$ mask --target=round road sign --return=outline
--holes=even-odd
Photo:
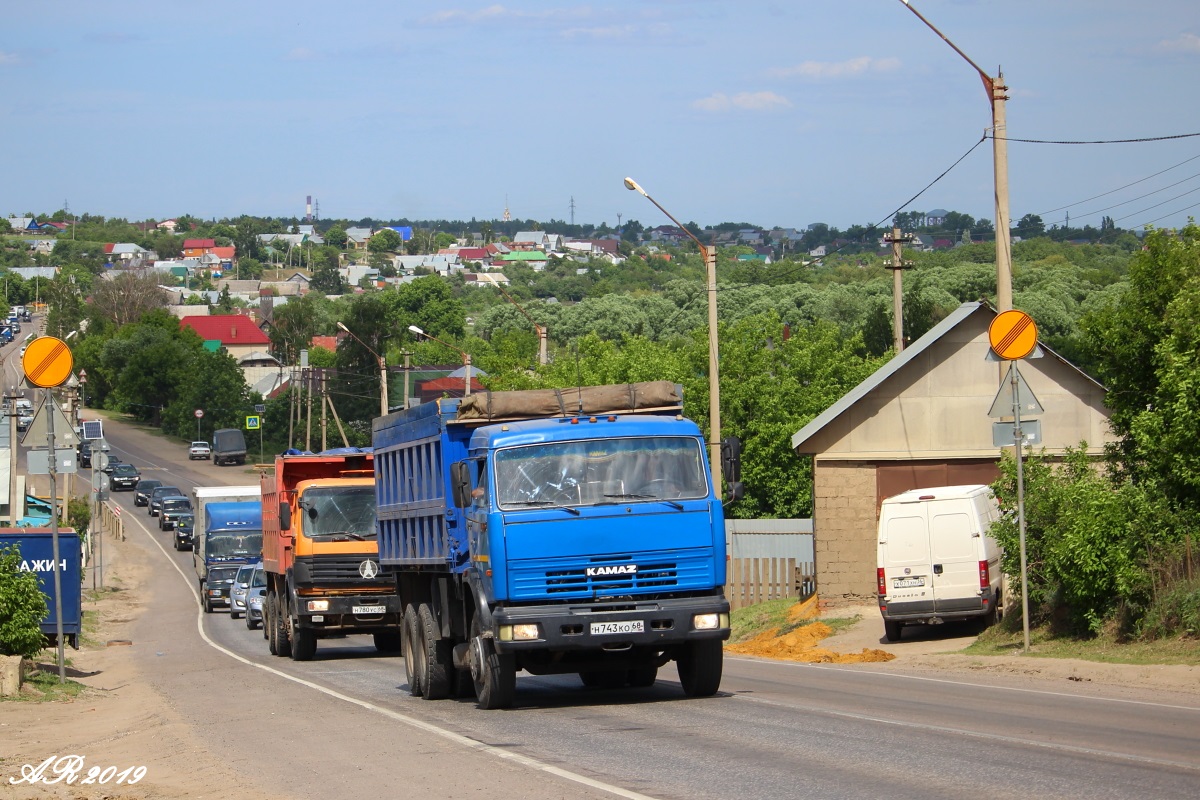
[[[22,365],[26,378],[35,385],[42,388],[49,388],[61,385],[71,374],[73,366],[73,357],[69,348],[63,340],[49,336],[43,336],[29,341],[22,359]]]
[[[194,416],[198,419],[202,418],[204,415],[204,411],[201,409],[196,409],[194,412]]]
[[[1032,353],[1037,344],[1037,329],[1033,320],[1027,313],[1016,310],[1008,310],[998,315],[989,326],[988,335],[991,348],[999,358],[1010,360],[1022,359]]]

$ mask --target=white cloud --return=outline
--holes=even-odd
[[[1156,49],[1161,51],[1170,52],[1200,53],[1200,36],[1192,33],[1182,33],[1178,37],[1161,41],[1156,45]]]
[[[16,54],[3,51],[0,51],[0,65],[7,65],[20,63],[20,57]]]
[[[716,112],[724,112],[736,109],[741,110],[758,111],[789,107],[792,105],[790,101],[775,93],[767,91],[760,92],[745,92],[730,96],[720,92],[714,93],[708,97],[697,100],[692,103],[693,107],[703,111]]]
[[[807,61],[795,66],[769,69],[767,74],[772,77],[781,78],[798,77],[819,80],[852,77],[868,73],[890,72],[900,68],[901,62],[896,58],[877,59],[867,56],[862,56],[840,62],[829,62]]]

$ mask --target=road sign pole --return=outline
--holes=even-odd
[[[1028,598],[1028,580],[1023,475],[1023,437],[1021,429],[1020,403],[1018,398],[1019,374],[1019,360],[1012,361],[1011,380],[1014,422],[1014,441],[1016,452],[1016,470],[1021,579],[1022,601],[1022,619],[1024,643],[1024,652],[1028,653],[1030,649],[1030,634]]]
[[[62,583],[60,565],[59,526],[58,521],[54,419],[55,414],[51,413],[47,415],[47,433],[51,510],[51,525],[56,624],[57,646],[57,659],[60,683],[65,683],[65,659],[62,611]],[[46,388],[44,403],[53,410],[54,399],[50,388]]]

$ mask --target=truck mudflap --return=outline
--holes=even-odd
[[[296,596],[296,608],[299,626],[319,630],[343,632],[361,631],[368,632],[400,627],[403,609],[401,598],[397,595],[329,596]]]
[[[492,610],[494,642],[499,653],[535,650],[571,651],[576,650],[615,650],[649,647],[663,648],[698,640],[725,640],[729,638],[729,603],[721,594],[705,596],[651,599],[625,599],[601,602],[499,607]],[[518,626],[537,625],[537,639],[522,639]]]

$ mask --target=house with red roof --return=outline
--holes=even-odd
[[[185,239],[182,250],[183,257],[199,257],[211,253],[215,246],[215,241],[212,239]]]
[[[218,343],[214,347],[224,347],[236,360],[253,353],[268,351],[271,345],[270,338],[257,326],[252,318],[237,313],[228,315],[186,316],[180,319],[181,326],[191,328],[205,341]]]

